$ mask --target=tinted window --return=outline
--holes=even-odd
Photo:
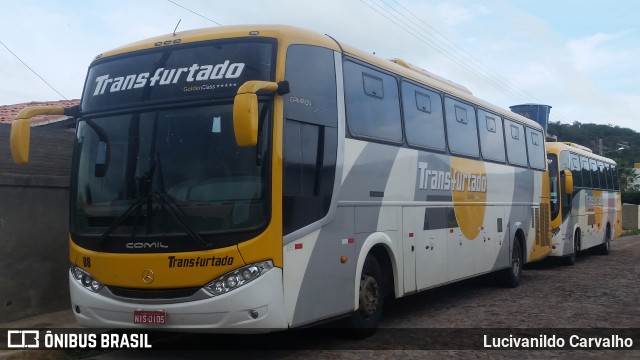
[[[507,152],[507,156],[509,163],[521,166],[527,166],[527,151],[525,142],[524,127],[525,126],[506,119],[504,120],[505,140]]]
[[[612,166],[611,170],[612,174],[612,176],[613,186],[614,190],[620,190],[618,174],[618,171],[616,166]]]
[[[555,219],[559,213],[560,209],[560,194],[559,183],[558,166],[557,155],[550,153],[548,156],[549,172],[550,200],[551,219]]]
[[[589,159],[589,163],[591,171],[591,175],[592,185],[593,188],[600,188],[600,184],[599,173],[598,167],[596,161],[592,159]]]
[[[261,163],[256,162],[257,155],[270,153],[270,106],[261,101],[257,110],[263,114],[258,147],[240,147],[236,144],[233,123],[233,106],[228,104],[161,110],[83,119],[78,122],[77,139],[73,165],[77,175],[72,190],[70,228],[76,242],[90,250],[128,252],[124,240],[139,235],[146,239],[161,239],[167,247],[155,251],[190,251],[230,246],[242,241],[243,236],[233,236],[239,231],[254,231],[267,224],[270,212],[270,157],[266,157]],[[117,224],[108,231],[112,234],[103,241],[96,241],[96,236],[100,236],[113,224]],[[204,242],[187,240],[194,233],[199,234]]]
[[[323,218],[329,210],[334,183],[337,142],[337,101],[335,69],[333,52],[327,49],[305,45],[293,45],[287,50],[286,77],[290,84],[291,92],[285,96],[285,118],[283,150],[283,226],[285,235]]]
[[[609,178],[608,185],[610,190],[614,190],[616,189],[615,184],[616,183],[615,178],[615,171],[616,173],[615,166],[613,165],[609,164],[608,169],[608,174]]]
[[[285,118],[292,119],[322,125],[337,127],[337,102],[334,57],[332,51],[314,46],[302,45],[293,45],[288,48],[285,79],[290,83],[290,93],[284,96],[285,104]]]
[[[532,168],[543,170],[545,169],[545,153],[542,132],[527,127],[525,131],[527,139],[527,148],[529,163]]]
[[[599,173],[600,183],[600,188],[603,189],[607,189],[607,177],[604,164],[602,161],[598,161],[597,164]]]
[[[494,114],[482,110],[478,110],[478,125],[480,141],[480,146],[482,155],[485,159],[503,162],[505,161],[505,156],[502,121],[502,118]]]
[[[605,163],[604,166],[604,175],[606,179],[606,189],[608,190],[612,190],[613,188],[613,184],[612,180],[611,175],[610,165]]]
[[[447,137],[450,151],[454,154],[475,157],[479,156],[478,138],[475,111],[473,107],[464,103],[449,98],[445,98],[445,108],[447,132]]]
[[[574,186],[575,188],[579,188],[583,187],[582,174],[580,163],[580,159],[578,155],[572,154],[570,156],[570,169],[572,173]]]
[[[345,61],[344,66],[345,94],[348,125],[349,129],[354,136],[376,139],[398,143],[402,141],[398,87],[396,79],[388,74],[349,61]]]
[[[439,150],[445,150],[445,133],[443,119],[441,98],[439,94],[414,85],[404,81],[402,85],[404,120],[407,141],[409,145]]]
[[[591,169],[590,171],[589,163],[589,159],[585,157],[581,156],[580,155],[580,160],[582,173],[583,177],[583,186],[586,188],[592,188]]]

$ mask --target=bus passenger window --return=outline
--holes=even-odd
[[[445,97],[445,108],[447,131],[447,137],[450,151],[454,154],[479,158],[479,149],[477,127],[475,113],[475,109],[471,106],[447,97]]]
[[[403,80],[402,85],[402,98],[405,132],[407,143],[411,146],[444,151],[446,146],[445,141],[445,133],[443,119],[441,96],[437,93],[412,84]]]
[[[504,125],[506,134],[505,134],[507,157],[510,164],[527,167],[527,148],[525,143],[525,139],[520,136],[524,131],[524,125],[516,123],[510,120],[505,119]]]
[[[545,164],[544,159],[545,153],[544,146],[542,142],[542,134],[540,131],[532,129],[528,127],[525,129],[527,140],[527,150],[530,167],[541,170],[545,170]]]
[[[348,128],[353,136],[395,143],[402,143],[402,132],[400,116],[400,103],[398,85],[396,78],[390,75],[359,64],[352,61],[344,61],[344,86]]]
[[[582,173],[580,165],[580,161],[578,155],[571,154],[570,156],[571,158],[571,162],[570,162],[573,179],[574,187],[574,189],[578,189],[583,187]],[[573,190],[576,191],[578,190]]]
[[[598,161],[599,176],[600,180],[601,189],[606,189],[608,188],[607,179],[607,175],[605,169],[604,163],[600,161]]]
[[[493,114],[480,109],[478,111],[480,146],[483,158],[487,160],[497,161],[504,163],[505,161],[505,153],[502,123],[502,118],[494,114]]]
[[[593,187],[592,182],[592,176],[589,165],[589,159],[581,156],[580,159],[583,178],[583,186],[586,188],[591,188]]]
[[[592,159],[589,159],[589,163],[591,171],[591,173],[592,187],[595,189],[599,189],[600,187],[599,171],[598,168],[596,161]]]

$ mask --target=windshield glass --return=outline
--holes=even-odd
[[[557,155],[551,153],[547,155],[550,192],[550,203],[551,219],[553,220],[558,216],[560,208],[560,198],[559,185],[558,166]]]
[[[265,226],[268,219],[269,180],[268,152],[269,104],[260,103],[260,133],[258,146],[252,147],[237,147],[235,140],[232,119],[232,105],[221,105],[143,112],[79,120],[74,164],[75,176],[73,187],[71,230],[75,237],[96,242],[96,238],[108,243],[115,238],[158,237],[164,240],[160,250],[175,251],[170,245],[172,237],[190,244],[187,248],[182,243],[181,250],[229,246],[228,241],[219,241],[219,235],[255,230]]]

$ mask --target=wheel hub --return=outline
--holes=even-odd
[[[365,318],[372,316],[376,311],[378,307],[379,300],[379,287],[376,280],[372,277],[365,274],[361,280],[360,287],[359,306],[361,312]]]

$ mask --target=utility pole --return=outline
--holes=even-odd
[[[598,139],[598,154],[601,155],[603,154],[603,143],[602,139]]]

